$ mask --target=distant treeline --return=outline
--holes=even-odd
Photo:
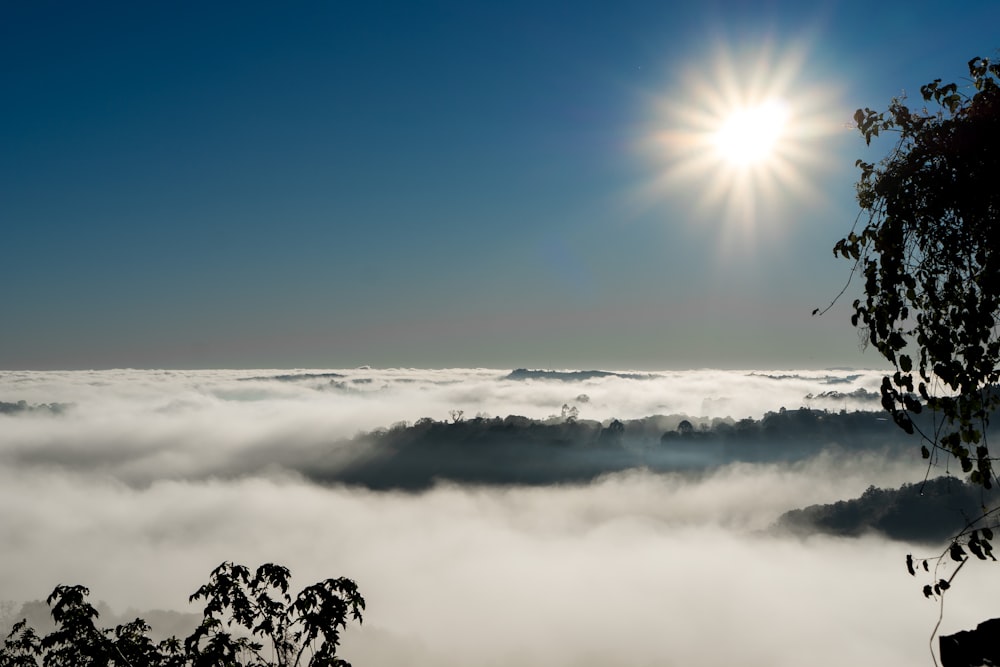
[[[60,403],[38,404],[29,404],[23,400],[15,402],[6,402],[0,401],[0,414],[6,414],[10,415],[30,413],[38,413],[61,414],[73,405],[71,404]]]
[[[699,470],[735,462],[772,462],[802,460],[828,448],[854,450],[913,449],[915,443],[879,412],[829,412],[805,408],[767,413],[761,420],[702,419],[679,415],[601,422],[577,419],[568,405],[561,416],[539,421],[520,416],[463,418],[457,410],[452,421],[438,421],[428,418],[362,434],[348,442],[340,442],[327,453],[317,452],[298,467],[300,472],[317,482],[359,485],[374,489],[425,489],[442,480],[466,483],[539,485],[590,481],[604,474],[636,468],[658,471]]]
[[[581,382],[587,380],[615,377],[623,379],[644,380],[654,379],[659,376],[651,374],[644,374],[624,373],[595,370],[572,371],[535,370],[520,368],[512,371],[502,379],[521,381],[528,380],[556,380],[564,382]]]

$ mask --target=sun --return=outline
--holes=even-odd
[[[712,137],[714,147],[721,159],[736,167],[748,167],[765,162],[775,156],[789,117],[787,106],[779,100],[769,100],[757,105],[736,109],[726,117]]]
[[[737,50],[718,44],[714,56],[693,61],[695,66],[678,71],[661,92],[652,95],[647,129],[639,135],[638,150],[649,159],[653,170],[639,197],[643,207],[667,204],[673,217],[682,205],[685,209],[684,219],[708,224],[722,242],[737,250],[747,247],[744,241],[780,234],[793,206],[818,205],[823,198],[818,185],[832,152],[825,146],[831,135],[843,132],[842,105],[838,102],[839,86],[816,75],[807,64],[808,49],[792,45],[782,51],[769,42],[755,48]]]

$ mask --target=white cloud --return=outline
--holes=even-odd
[[[907,546],[878,539],[794,538],[764,531],[785,510],[856,496],[870,484],[894,486],[920,475],[919,462],[885,460],[873,454],[826,455],[791,465],[735,464],[697,475],[630,472],[607,476],[591,484],[525,488],[440,485],[420,495],[318,486],[264,465],[272,442],[303,448],[424,413],[442,419],[450,408],[546,416],[569,395],[589,394],[584,417],[637,416],[657,412],[698,412],[706,397],[728,397],[755,415],[822,387],[820,374],[783,380],[706,372],[647,381],[612,379],[582,383],[497,381],[500,371],[349,371],[349,378],[371,377],[355,394],[319,388],[320,382],[238,381],[262,372],[2,374],[0,400],[73,401],[78,407],[64,416],[28,415],[2,418],[0,488],[0,599],[43,598],[57,583],[83,583],[114,607],[190,609],[185,601],[221,560],[286,563],[300,586],[334,575],[355,578],[368,602],[365,625],[347,630],[344,655],[358,665],[720,665],[910,665],[927,660],[926,643],[937,612],[902,566]],[[974,595],[988,565],[963,573],[946,616],[945,632],[971,626],[991,615],[990,602]],[[867,375],[846,388],[870,385]]]
[[[349,630],[344,653],[357,664],[367,664],[394,644],[402,651],[391,664],[439,665],[444,655],[457,664],[499,664],[517,658],[524,664],[702,664],[799,665],[807,654],[812,665],[870,664],[901,665],[921,660],[935,612],[902,567],[905,546],[873,539],[789,538],[756,531],[790,507],[856,494],[870,481],[893,484],[907,471],[869,461],[848,465],[828,459],[786,469],[769,466],[738,466],[698,480],[638,472],[608,477],[590,485],[524,489],[445,486],[417,495],[315,487],[290,478],[251,478],[235,481],[159,482],[140,490],[99,478],[50,473],[3,474],[0,519],[5,555],[0,588],[9,599],[41,597],[57,583],[85,583],[115,607],[186,609],[185,600],[219,561],[233,559],[251,564],[273,560],[290,566],[300,586],[331,575],[356,578],[369,604],[366,626]],[[981,600],[963,610],[962,619],[986,618],[990,610]]]
[[[506,371],[484,369],[435,370],[341,370],[342,379],[308,377],[325,371],[173,371],[5,372],[0,375],[0,402],[69,403],[75,406],[57,419],[39,416],[6,418],[0,436],[0,461],[18,457],[43,462],[102,467],[117,477],[143,484],[162,477],[180,477],[240,471],[240,466],[255,465],[273,448],[308,450],[400,421],[413,422],[424,416],[446,421],[452,410],[462,410],[468,418],[482,412],[495,416],[522,415],[539,419],[560,413],[563,403],[576,406],[582,419],[638,418],[656,414],[685,414],[693,416],[761,417],[765,411],[804,405],[806,395],[826,389],[872,388],[879,383],[878,373],[818,372],[784,372],[781,379],[745,372],[699,371],[655,374],[650,381],[609,377],[578,382],[505,380]],[[299,382],[257,379],[297,373],[305,378]],[[855,378],[846,384],[828,384],[829,378]],[[842,404],[850,409],[856,405],[846,398]],[[585,403],[577,399],[583,393],[590,398]]]

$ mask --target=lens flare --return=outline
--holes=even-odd
[[[849,117],[836,102],[837,89],[832,82],[818,84],[816,72],[806,72],[806,49],[793,47],[781,52],[768,42],[754,51],[735,53],[720,45],[712,58],[682,72],[677,81],[652,97],[646,129],[642,132],[638,149],[652,164],[653,176],[643,187],[639,200],[646,206],[668,203],[673,211],[689,206],[693,213],[685,217],[710,225],[726,248],[745,248],[748,242],[780,233],[793,205],[804,202],[821,204],[823,197],[816,184],[826,164],[823,140],[844,131],[844,119]]]
[[[788,116],[787,110],[781,102],[772,100],[754,107],[737,109],[726,119],[713,137],[713,143],[721,158],[733,164],[747,166],[759,163],[773,156],[776,147],[783,134]]]

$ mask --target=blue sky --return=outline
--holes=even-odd
[[[877,106],[934,78],[959,79],[969,57],[995,54],[1000,4],[969,1],[959,12],[942,4],[850,2],[779,2],[614,2],[0,3],[0,220],[4,237],[0,277],[7,291],[0,342],[0,368],[457,366],[630,368],[879,366],[876,355],[859,351],[846,303],[820,319],[809,315],[839,292],[849,266],[829,251],[854,220],[854,159],[874,156],[846,125],[856,106]],[[682,133],[729,77],[735,88],[779,86],[800,125],[782,172],[727,208],[723,196],[707,194],[726,185],[726,169],[691,169],[662,138]]]

